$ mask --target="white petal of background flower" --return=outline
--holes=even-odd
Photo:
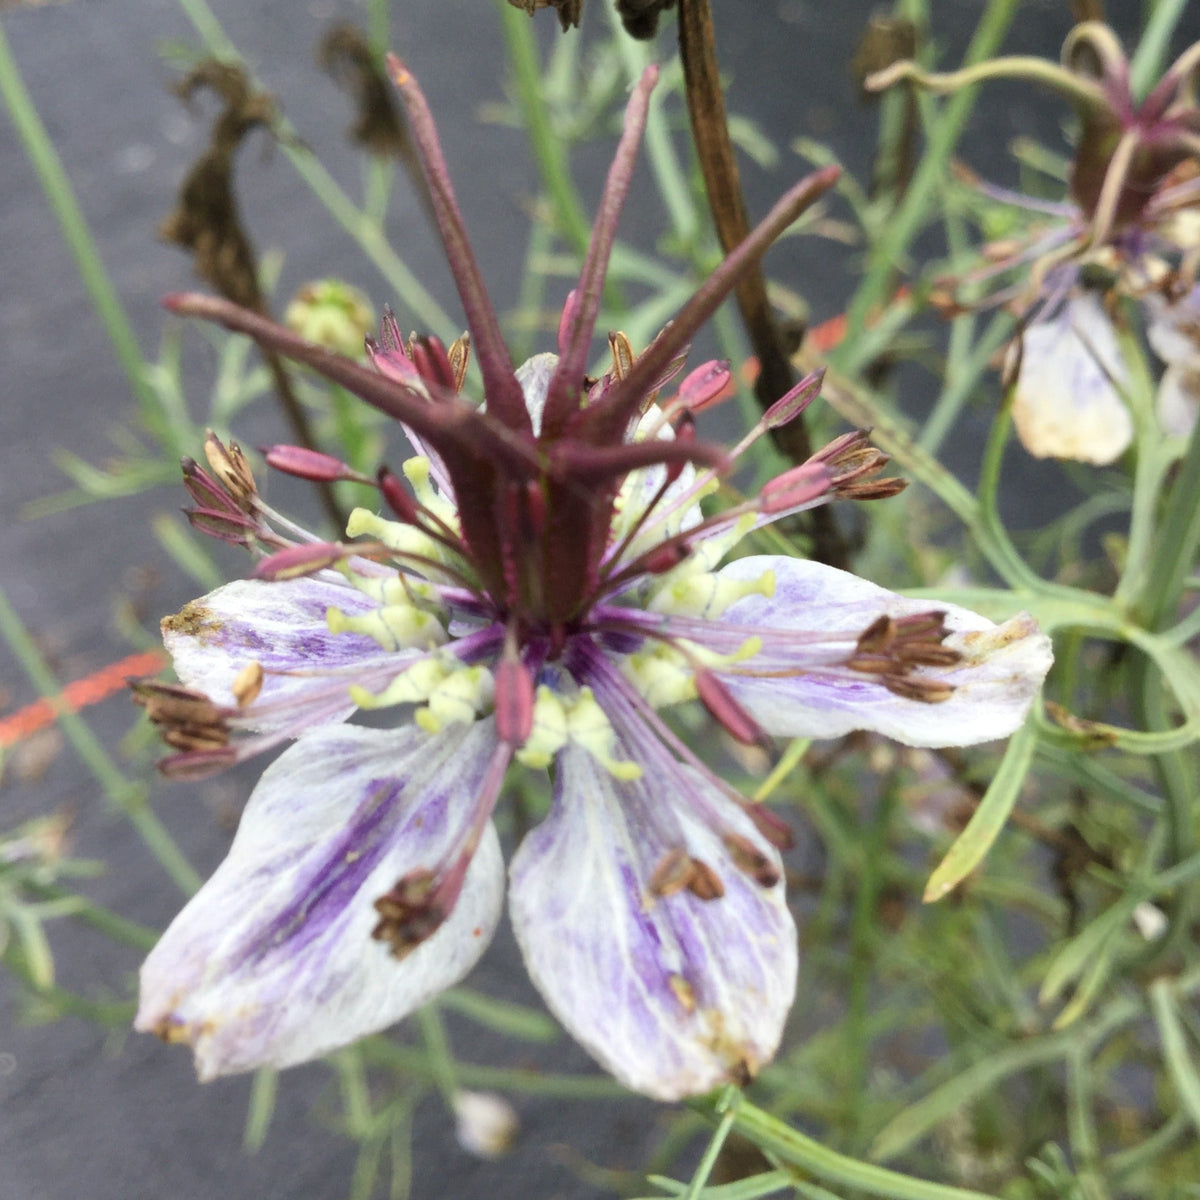
[[[1170,436],[1185,437],[1190,435],[1200,412],[1200,355],[1190,360],[1173,364],[1167,367],[1160,381],[1156,403],[1156,410],[1159,422],[1164,432]]]
[[[1096,296],[1088,293],[1070,299],[1057,316],[1031,325],[1023,334],[1021,364],[1013,407],[1013,420],[1023,445],[1034,456],[1077,460],[1102,465],[1115,461],[1130,444],[1133,434],[1132,418],[1114,383],[1121,384],[1128,378],[1111,322]]]
[[[850,649],[859,634],[881,615],[902,616],[942,610],[950,634],[944,643],[963,654],[963,662],[952,668],[919,668],[916,675],[943,680],[956,687],[949,699],[935,704],[898,697],[868,675],[801,674],[760,679],[725,673],[721,677],[767,733],[777,736],[838,737],[853,730],[868,729],[913,746],[967,745],[1007,736],[1020,726],[1052,662],[1051,642],[1025,614],[998,626],[968,609],[924,599],[907,599],[856,576],[812,561],[759,555],[733,561],[718,572],[723,579],[752,579],[771,569],[777,583],[772,597],[752,594],[734,603],[713,626],[716,631],[723,622],[760,628],[764,639],[764,652],[746,665],[770,664],[772,653],[771,631],[846,631]]]
[[[717,833],[691,810],[689,795],[703,789],[705,804],[725,814],[729,827],[746,838],[778,865],[778,857],[735,806],[696,774],[681,767],[670,776],[656,768],[636,783],[620,784],[586,752],[570,745],[559,755],[553,808],[545,821],[525,838],[511,863],[510,916],[529,971],[546,1002],[568,1031],[608,1070],[629,1087],[666,1101],[707,1091],[769,1060],[777,1048],[795,987],[798,959],[795,929],[784,900],[782,881],[766,889],[736,867]],[[648,891],[653,870],[667,852],[679,846],[715,870],[725,888],[724,897],[704,901],[686,890],[658,899]]]
[[[300,739],[265,772],[250,799],[230,852],[219,869],[176,918],[143,965],[137,1028],[193,1043],[199,1075],[204,1079],[266,1065],[281,1067],[307,1060],[390,1025],[465,975],[489,944],[503,903],[503,864],[497,838],[490,824],[470,867],[460,898],[445,924],[400,963],[370,934],[377,918],[373,902],[413,868],[431,868],[461,840],[477,802],[478,791],[496,742],[491,721],[456,727],[432,737],[411,726],[390,732],[345,725],[318,730]]]

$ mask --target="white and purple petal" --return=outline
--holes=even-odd
[[[373,671],[403,670],[405,656],[382,648],[373,638],[354,632],[331,633],[326,620],[327,609],[334,606],[352,616],[370,613],[378,603],[351,586],[319,577],[272,582],[241,580],[222,586],[162,621],[163,639],[181,682],[204,692],[217,704],[238,707],[232,686],[240,671],[256,661],[263,667],[263,685],[254,704],[245,710],[244,725],[265,732],[295,731],[296,726],[345,720],[356,708],[346,690],[351,683],[367,683]]]
[[[777,869],[779,858],[736,805],[698,774],[660,754],[638,782],[621,783],[583,749],[568,745],[558,757],[553,807],[546,820],[523,840],[510,867],[510,915],[532,979],[557,1019],[603,1066],[628,1087],[666,1101],[702,1093],[731,1080],[743,1081],[775,1054],[795,988],[798,960],[795,927],[785,904],[781,877],[766,887],[739,868],[709,818],[717,810],[727,831],[743,837]],[[661,896],[651,890],[655,871],[668,855],[682,851],[712,869],[725,889],[719,898],[703,899],[686,888]]]
[[[774,595],[751,594],[730,605],[721,618],[710,623],[710,639],[718,640],[724,627],[732,630],[721,646],[726,649],[753,628],[763,638],[762,651],[743,665],[749,673],[721,673],[723,682],[766,732],[778,736],[836,737],[855,730],[870,730],[913,746],[967,745],[1008,736],[1021,725],[1053,661],[1050,641],[1027,615],[1020,615],[999,626],[970,610],[925,599],[907,599],[848,573],[810,561],[762,555],[735,560],[717,572],[720,579],[745,580],[774,572]],[[931,612],[945,612],[946,645],[963,655],[955,666],[914,668],[915,677],[942,681],[955,688],[949,698],[934,704],[896,695],[874,677],[843,668],[860,635],[882,614],[896,618]]]
[[[1128,377],[1111,320],[1096,295],[1085,293],[1070,298],[1054,316],[1032,323],[1023,334],[1020,367],[1012,410],[1014,423],[1023,445],[1032,455],[1082,461],[1100,465],[1111,463],[1129,446],[1133,436],[1132,417],[1119,392]]]
[[[468,869],[458,902],[440,928],[399,962],[372,934],[378,915],[372,904],[412,870],[432,869],[463,846],[478,808],[480,788],[497,745],[491,721],[428,735],[414,726],[385,731],[343,725],[313,731],[291,747],[265,772],[250,798],[228,857],[167,930],[142,967],[137,1029],[192,1044],[201,1079],[265,1066],[282,1067],[306,1061],[392,1024],[468,973],[489,942],[503,906],[503,859],[490,822]]]

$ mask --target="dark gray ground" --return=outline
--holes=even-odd
[[[149,536],[149,519],[182,503],[182,491],[165,491],[33,521],[19,520],[21,504],[64,487],[48,456],[58,446],[98,463],[111,451],[110,430],[133,417],[132,400],[11,126],[0,120],[0,580],[63,679],[80,677],[131,651],[113,624],[116,605],[132,600],[150,625],[194,592]],[[0,1200],[335,1197],[346,1193],[355,1150],[329,1128],[331,1074],[320,1065],[291,1072],[283,1080],[276,1120],[263,1151],[248,1159],[240,1148],[248,1083],[195,1084],[187,1054],[142,1036],[110,1035],[76,1018],[41,1027],[18,1023],[10,982],[0,1027]],[[201,144],[203,121],[189,117],[162,90],[169,73],[156,52],[163,41],[193,36],[171,0],[79,0],[4,13],[2,25],[98,239],[104,259],[147,352],[155,347],[163,321],[157,298],[192,283],[187,258],[154,237],[181,175]],[[488,0],[397,4],[394,40],[430,94],[484,271],[497,297],[511,296],[526,235],[522,205],[532,187],[520,134],[477,123],[475,106],[500,94],[502,65],[497,20]],[[866,4],[815,0],[723,0],[715,6],[723,53],[733,75],[729,105],[756,118],[783,146],[797,132],[832,139],[854,169],[864,168],[871,127],[844,72]],[[636,1166],[659,1134],[655,1108],[639,1102],[599,1107],[519,1099],[524,1131],[514,1155],[500,1165],[480,1163],[457,1150],[445,1111],[429,1102],[417,1116],[415,1195],[582,1196],[598,1194],[567,1165],[560,1142],[607,1166]],[[344,147],[346,100],[312,65],[312,47],[330,20],[362,9],[330,0],[216,0],[217,14],[307,139],[354,195],[359,171]],[[0,829],[32,813],[68,806],[75,814],[73,852],[110,865],[88,888],[99,901],[132,918],[161,927],[179,906],[172,886],[67,748],[35,786],[11,770],[0,791]],[[386,301],[380,279],[329,221],[280,153],[263,159],[260,139],[243,151],[240,176],[247,221],[259,245],[287,250],[283,295],[306,279],[336,272]],[[156,807],[202,872],[217,864],[230,838],[218,810],[241,802],[251,774],[212,787],[156,785]],[[127,995],[138,955],[65,925],[56,926],[54,943],[64,986]],[[399,250],[444,305],[453,305],[448,278],[414,203],[402,188],[392,225]],[[990,106],[981,128],[995,141],[992,163],[1014,131],[1052,130],[1057,108],[1027,90],[1009,89]],[[772,266],[810,298],[817,319],[836,312],[847,282],[833,253],[801,262],[787,249]],[[1009,45],[1053,54],[1068,26],[1066,3],[1030,3]],[[528,996],[511,938],[503,934],[473,982],[499,995]],[[752,210],[758,214],[801,169],[786,151],[775,175],[747,171]],[[0,716],[35,696],[6,647],[0,645]],[[113,751],[133,719],[120,697],[88,711],[93,728]],[[649,246],[664,221],[648,185],[628,212],[624,230]],[[938,37],[962,40],[981,4],[937,2]],[[541,1060],[549,1067],[578,1069],[584,1058],[565,1039]],[[585,197],[595,198],[606,147],[585,178]],[[273,432],[260,421],[243,436],[259,442]],[[457,1025],[460,1050],[485,1055]],[[543,12],[538,23],[548,35],[554,20]]]

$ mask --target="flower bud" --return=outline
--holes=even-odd
[[[361,291],[338,280],[326,279],[304,285],[286,308],[284,320],[286,325],[307,340],[344,355],[357,358],[361,356],[364,337],[374,328],[374,314],[368,299]]]
[[[496,1094],[460,1089],[454,1093],[453,1104],[456,1121],[456,1137],[461,1147],[469,1153],[484,1159],[497,1159],[509,1151],[519,1130],[519,1122],[516,1112],[508,1101]]]

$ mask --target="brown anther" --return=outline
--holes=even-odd
[[[894,477],[836,487],[838,498],[864,501],[890,498],[899,494],[907,488],[909,481]]]
[[[227,710],[220,708],[204,693],[178,685],[138,681],[132,685],[135,703],[145,708],[150,719],[159,724],[200,724],[207,725],[219,723],[227,714]]]
[[[846,668],[857,672],[876,675],[884,686],[897,695],[927,703],[941,702],[953,694],[954,686],[943,681],[914,675],[913,670],[918,667],[949,668],[961,663],[962,655],[957,649],[942,644],[948,632],[943,611],[934,610],[895,618],[885,615],[879,617],[859,635],[855,651],[846,661]]]
[[[857,650],[863,653],[869,653],[883,651],[891,644],[896,635],[896,628],[894,620],[888,614],[883,614],[870,624],[858,638],[856,645]]]
[[[461,392],[465,382],[470,359],[470,349],[471,345],[469,333],[465,332],[452,343],[447,352],[453,372],[455,383],[455,390]]]
[[[244,513],[253,510],[257,489],[251,470],[239,445],[231,441],[228,447],[210,430],[207,434],[204,447],[206,459],[213,473]]]
[[[611,331],[608,336],[613,365],[612,372],[614,377],[617,381],[624,379],[631,369],[635,357],[632,344],[628,338],[623,332]]]
[[[234,545],[248,547],[254,545],[257,539],[258,523],[239,512],[208,509],[183,509],[184,513],[192,527],[205,534]]]
[[[687,889],[701,900],[708,901],[721,898],[725,892],[724,886],[720,878],[713,869],[701,860],[693,858],[689,861],[691,866],[686,884]]]
[[[675,847],[666,853],[656,866],[651,876],[648,887],[651,895],[661,898],[674,894],[684,889],[688,884],[692,869],[692,859],[682,847]]]
[[[949,667],[959,664],[963,657],[959,651],[951,647],[932,642],[916,642],[898,647],[897,656],[902,663],[913,666]]]
[[[228,733],[219,727],[185,724],[166,728],[161,735],[165,743],[175,749],[184,752],[207,751],[224,748],[228,743]]]
[[[436,900],[437,879],[433,872],[426,869],[417,869],[402,878],[387,892],[374,901],[374,907],[381,917],[370,933],[373,939],[387,943],[394,957],[401,959],[427,939],[441,926],[447,914]]]
[[[744,836],[730,833],[723,838],[724,843],[737,867],[752,878],[761,886],[767,888],[773,887],[779,882],[780,872],[773,862]]]
[[[264,677],[264,671],[260,662],[253,661],[239,670],[231,684],[231,690],[239,706],[243,708],[251,704],[258,696],[262,688]]]
[[[941,681],[907,675],[886,675],[881,677],[880,682],[892,693],[903,698],[925,703],[936,704],[948,700],[955,690],[954,686]]]
[[[895,624],[899,633],[906,638],[933,638],[940,640],[948,634],[945,624],[946,613],[942,610],[931,610],[926,612],[912,614],[896,619]]]
[[[194,501],[203,509],[213,509],[235,513],[239,512],[235,502],[214,478],[189,456],[183,456],[180,461],[185,488]]]
[[[886,674],[896,666],[895,660],[888,654],[857,653],[845,662],[848,669],[865,674]]]
[[[162,739],[170,746],[185,753],[221,750],[227,746],[230,734],[228,719],[232,710],[216,705],[205,693],[179,685],[162,683],[151,680],[135,680],[130,683],[135,703],[144,708],[150,721],[160,728]]]

